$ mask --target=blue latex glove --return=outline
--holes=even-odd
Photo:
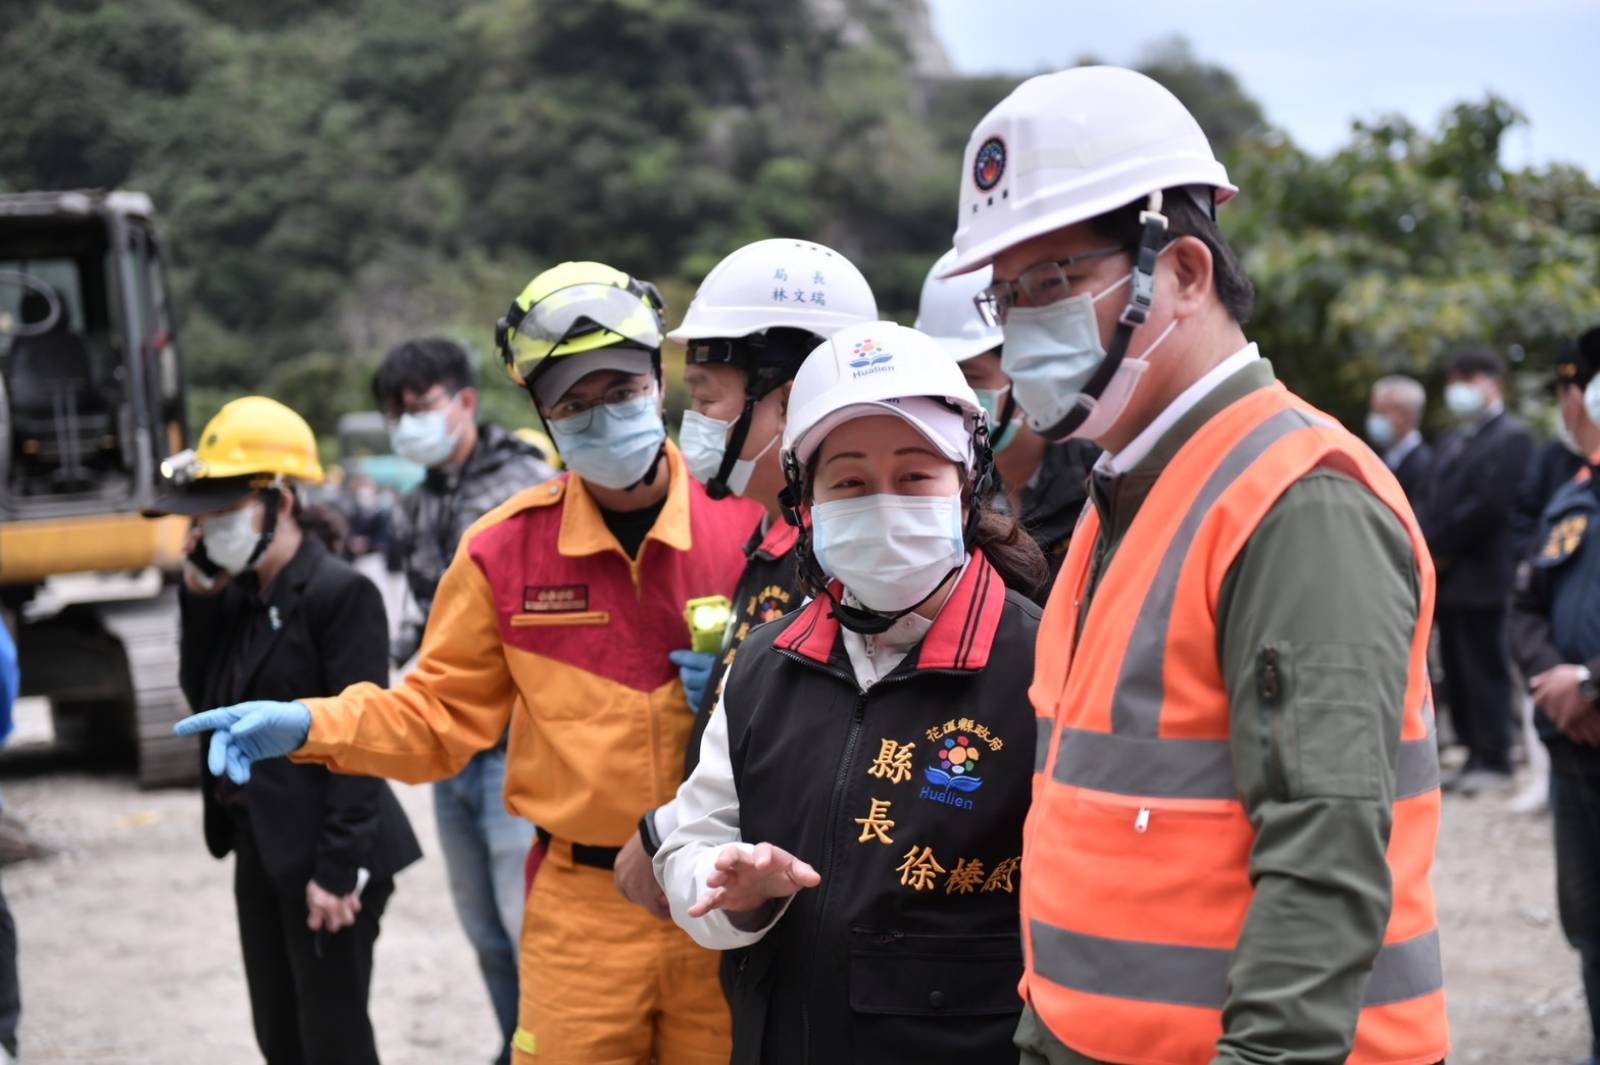
[[[250,778],[250,764],[255,761],[285,755],[301,747],[308,736],[311,719],[309,708],[297,702],[250,701],[193,715],[176,723],[173,732],[181,737],[212,731],[207,765],[214,776],[226,775],[237,784],[245,784]]]
[[[688,650],[677,650],[669,653],[669,660],[679,668],[680,678],[686,694],[691,711],[698,714],[716,659],[716,655]]]

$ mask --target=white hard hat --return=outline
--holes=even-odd
[[[960,185],[959,216],[954,242],[957,255],[945,275],[962,273],[990,264],[998,253],[1034,237],[1104,214],[1161,190],[1185,186],[1211,186],[1220,204],[1236,192],[1195,118],[1171,92],[1144,74],[1116,67],[1090,66],[1037,76],[1022,83],[977,124],[966,147]]]
[[[810,241],[777,238],[758,241],[738,249],[719,262],[701,283],[681,323],[667,335],[680,344],[697,339],[742,337],[776,328],[795,328],[825,337],[848,325],[877,319],[878,313],[871,289],[861,272],[840,253]]]
[[[1003,330],[997,325],[989,326],[978,311],[975,299],[991,282],[992,269],[987,266],[950,278],[942,276],[955,260],[956,253],[953,247],[935,262],[923,283],[915,327],[939,342],[956,361],[961,362],[1000,347],[1003,339]]]
[[[783,440],[784,457],[804,468],[831,429],[855,417],[887,412],[906,419],[953,461],[970,467],[973,460],[971,433],[986,415],[958,366],[935,340],[912,328],[883,320],[842,329],[809,355],[797,373],[790,395]]]

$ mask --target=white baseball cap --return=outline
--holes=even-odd
[[[811,460],[829,430],[856,418],[882,414],[896,415],[915,427],[947,459],[970,469],[973,461],[972,433],[986,415],[956,363],[936,340],[917,330],[886,321],[859,324],[840,331],[809,355],[796,375],[789,399],[789,411],[784,432],[783,451],[803,467]]]

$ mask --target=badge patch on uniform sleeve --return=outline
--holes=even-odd
[[[1575,514],[1562,519],[1551,528],[1545,544],[1541,552],[1541,561],[1552,564],[1563,561],[1575,552],[1580,545],[1587,526],[1588,516],[1584,514]]]
[[[523,612],[539,614],[583,612],[589,610],[589,598],[587,584],[570,584],[572,585],[525,586],[523,594]]]

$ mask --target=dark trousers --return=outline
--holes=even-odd
[[[1468,768],[1510,773],[1512,684],[1507,633],[1507,611],[1502,608],[1439,608],[1435,611],[1450,714],[1457,736],[1469,750]]]
[[[15,1058],[18,1052],[17,1034],[21,1010],[17,955],[17,938],[14,920],[4,896],[0,893],[0,1045]]]
[[[1591,1024],[1591,1055],[1600,1057],[1600,967],[1600,766],[1581,768],[1561,765],[1559,759],[1551,768],[1551,794],[1557,873],[1557,902],[1565,938],[1578,951]]]
[[[378,1065],[379,1060],[367,1011],[374,948],[382,912],[393,889],[393,879],[369,881],[361,897],[362,908],[355,925],[333,934],[308,929],[304,884],[291,891],[272,881],[262,864],[248,829],[236,833],[235,893],[240,933],[256,1038],[268,1065]]]

